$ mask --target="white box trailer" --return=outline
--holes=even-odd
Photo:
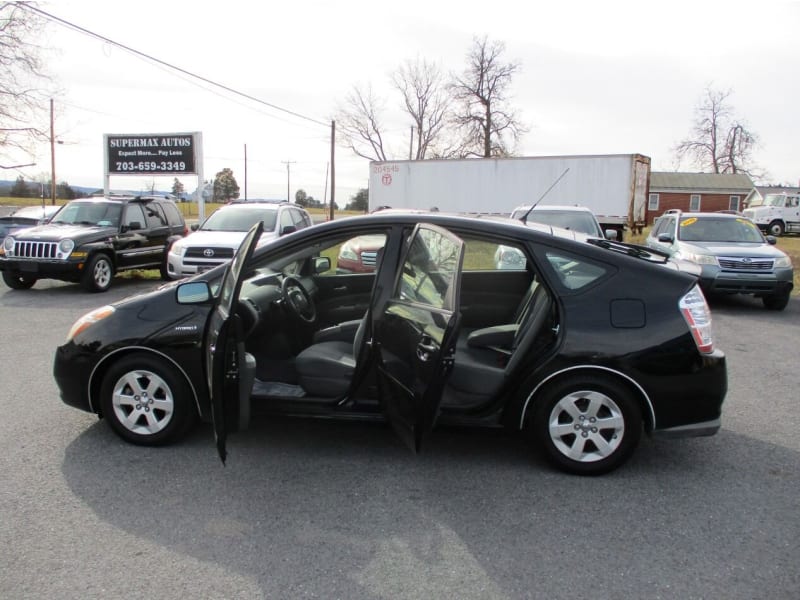
[[[645,225],[650,172],[650,158],[639,154],[617,154],[613,155],[592,155],[426,160],[376,161],[370,162],[369,210],[385,207],[429,210],[433,208],[446,212],[508,215],[517,206],[537,203],[544,205],[580,205],[588,207],[597,217],[603,227],[617,229],[621,233],[624,228],[637,229]]]

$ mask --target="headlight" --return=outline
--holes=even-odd
[[[681,258],[688,261],[703,265],[718,265],[717,257],[711,255],[692,253],[681,253]]]
[[[791,258],[787,254],[786,256],[782,256],[776,259],[774,265],[775,268],[791,268],[792,266]]]
[[[356,253],[352,250],[350,246],[345,245],[340,249],[339,257],[347,260],[354,261],[358,261],[358,257]]]
[[[71,341],[74,337],[88,328],[92,325],[110,316],[115,312],[115,308],[107,304],[84,315],[77,320],[70,329],[66,340],[67,342]]]
[[[9,254],[13,253],[14,247],[14,238],[10,236],[8,236],[4,239],[3,246],[4,250]]]
[[[175,255],[182,256],[184,248],[184,244],[179,241],[175,241],[169,248],[168,253]]]
[[[71,253],[75,246],[74,241],[70,239],[63,239],[59,244],[58,249],[59,247],[59,252],[66,256],[67,256]]]

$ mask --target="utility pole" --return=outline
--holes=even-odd
[[[290,192],[290,165],[296,163],[296,161],[283,161],[283,164],[286,164],[287,170],[287,201],[291,203]]]
[[[51,156],[51,204],[56,205],[56,190],[55,157],[54,119],[54,105],[52,97],[50,100],[50,134]]]
[[[248,200],[247,167],[247,144],[244,144],[244,200],[246,201]]]
[[[334,219],[335,191],[335,120],[331,120],[331,127],[330,154],[331,155],[330,168],[330,173],[331,187],[330,196],[329,217],[332,222]]]

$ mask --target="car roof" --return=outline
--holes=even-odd
[[[522,205],[515,208],[513,212],[524,210],[532,210],[532,212],[543,211],[552,211],[575,212],[587,212],[591,213],[592,211],[587,207],[579,205],[570,205],[538,204],[531,209],[531,205]]]

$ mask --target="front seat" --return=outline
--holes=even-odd
[[[295,364],[300,385],[308,395],[322,397],[338,397],[343,395],[347,392],[354,374],[357,362],[356,358],[362,343],[369,313],[362,318],[355,335],[353,342],[339,341],[325,341],[311,345],[298,354],[295,360]]]
[[[297,355],[295,363],[299,384],[309,396],[326,397],[341,397],[348,391],[356,369],[358,355],[362,345],[370,313],[368,310],[360,321],[353,337],[352,341],[337,339],[315,342]],[[376,274],[381,267],[384,251],[381,247],[376,253]],[[353,331],[348,326],[354,322],[341,323],[342,332]],[[320,339],[327,339],[324,333]]]

